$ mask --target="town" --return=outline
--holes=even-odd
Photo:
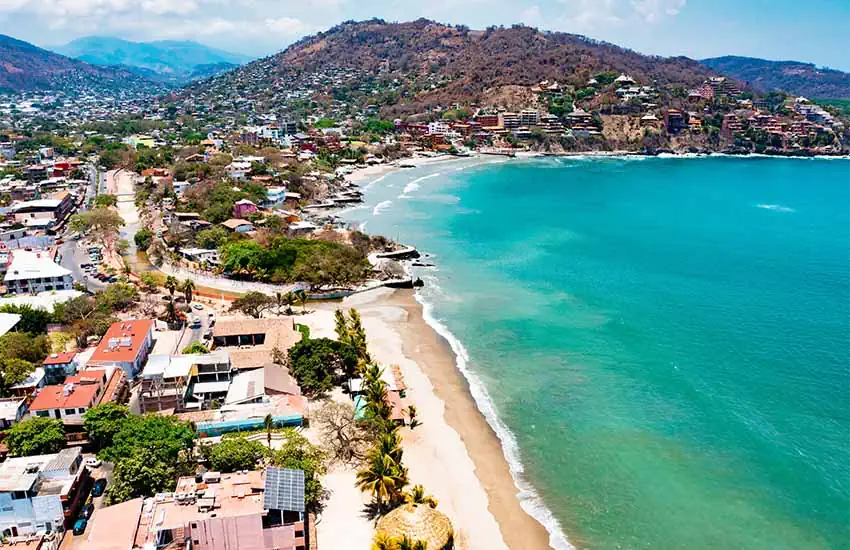
[[[422,422],[400,366],[376,361],[359,312],[333,301],[380,288],[413,288],[422,284],[406,268],[421,255],[414,247],[349,226],[339,212],[364,200],[360,183],[375,174],[470,156],[753,154],[792,156],[846,156],[850,145],[847,117],[837,108],[780,92],[759,93],[718,74],[689,89],[611,69],[561,82],[550,80],[511,86],[490,98],[451,101],[409,114],[400,100],[412,86],[438,91],[452,80],[435,72],[405,83],[388,64],[379,76],[340,66],[276,78],[266,59],[244,68],[180,90],[134,88],[112,95],[81,90],[21,92],[0,97],[0,277],[0,405],[2,428],[0,475],[0,548],[126,550],[242,548],[300,550],[323,548],[323,529],[332,529],[326,484],[329,469],[341,463],[369,500],[375,548],[452,548],[456,535],[451,518],[405,467],[402,443]]]

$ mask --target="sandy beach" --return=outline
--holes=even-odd
[[[407,401],[417,407],[422,424],[413,430],[403,429],[405,461],[412,484],[421,484],[439,500],[439,509],[450,517],[455,527],[457,547],[463,549],[536,549],[549,547],[547,531],[521,508],[514,483],[498,439],[472,399],[466,381],[456,367],[455,357],[447,343],[423,320],[421,307],[416,301],[412,291],[395,291],[383,289],[349,297],[340,304],[320,305],[316,311],[298,320],[310,326],[314,337],[334,337],[333,309],[355,307],[360,311],[369,340],[369,352],[382,365],[399,365],[408,386]],[[369,497],[354,487],[355,469],[336,467],[323,479],[331,494],[317,526],[319,545],[328,548],[368,548],[373,534],[372,523],[361,512]]]

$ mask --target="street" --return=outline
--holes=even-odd
[[[182,336],[177,348],[180,352],[194,342],[203,342],[203,335],[209,327],[208,311],[212,311],[207,309],[197,310],[193,308],[191,312],[187,314],[187,326]],[[199,327],[192,327],[192,316],[198,316],[201,322]]]

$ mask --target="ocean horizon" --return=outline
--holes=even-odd
[[[847,513],[850,508],[850,364],[850,162],[821,159],[723,158],[572,157],[512,160],[477,157],[388,173],[363,184],[366,202],[343,215],[366,231],[416,246],[426,255],[412,272],[426,282],[418,296],[428,322],[450,342],[480,408],[500,437],[526,509],[547,527],[557,548],[837,548],[850,541]]]

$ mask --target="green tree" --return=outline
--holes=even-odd
[[[153,234],[150,230],[146,229],[140,229],[134,236],[134,240],[136,247],[140,250],[145,251],[149,248],[151,243],[153,239]]]
[[[115,462],[133,455],[143,448],[151,450],[164,462],[172,463],[176,461],[182,452],[191,450],[195,434],[189,424],[181,421],[175,417],[168,417],[156,415],[146,415],[142,416],[130,415],[114,436],[110,445],[102,449],[98,456],[105,460]]]
[[[306,304],[308,300],[308,295],[306,291],[300,289],[293,293],[296,300],[302,308],[302,312],[306,314]]]
[[[190,279],[186,279],[179,288],[183,293],[187,304],[191,303],[194,296],[194,291],[196,287],[194,281]]]
[[[117,205],[117,198],[115,195],[107,194],[99,194],[96,198],[94,203],[96,207],[103,208],[113,207]]]
[[[130,414],[129,407],[112,402],[109,402],[90,409],[84,414],[84,427],[95,447],[99,449],[111,444],[114,436],[120,431]]]
[[[11,456],[30,456],[55,453],[59,452],[65,445],[65,437],[63,424],[61,420],[42,417],[35,417],[15,424],[7,432],[5,442]]]
[[[427,494],[423,486],[417,483],[405,496],[405,501],[415,504],[426,504],[432,508],[436,508],[439,502],[432,496]]]
[[[140,282],[144,290],[151,293],[155,293],[158,288],[158,282],[156,277],[152,273],[148,272],[142,272],[140,275]]]
[[[200,231],[195,238],[196,243],[198,247],[208,249],[216,249],[226,241],[229,234],[227,230],[222,227],[217,226]]]
[[[124,221],[116,211],[110,209],[109,208],[95,208],[87,212],[76,214],[69,220],[69,227],[73,230],[82,233],[90,233],[98,240],[104,241],[109,239],[114,240],[117,236],[120,229],[124,224]]]
[[[40,308],[34,308],[29,305],[15,305],[9,304],[0,308],[0,312],[7,313],[17,314],[21,316],[20,321],[15,325],[14,330],[33,334],[47,334],[47,325],[53,321],[53,316],[45,310]]]
[[[177,278],[173,276],[168,275],[163,286],[169,291],[170,295],[173,300],[174,293],[180,288],[180,284]]]
[[[274,306],[274,299],[261,292],[251,291],[239,297],[231,304],[230,311],[238,311],[255,318],[260,318],[264,312]]]
[[[173,464],[162,460],[153,449],[143,447],[136,450],[134,454],[123,458],[116,463],[112,482],[105,498],[105,505],[112,505],[139,497],[151,496],[157,493],[170,491],[174,489],[178,472]]]
[[[363,491],[371,494],[381,510],[385,510],[385,506],[400,499],[404,487],[407,483],[406,471],[402,469],[387,455],[374,454],[370,457],[366,467],[358,472],[356,476],[356,485]]]
[[[291,429],[286,429],[279,433],[283,436],[283,442],[280,448],[272,453],[270,459],[270,464],[276,467],[303,470],[305,477],[305,504],[308,510],[313,511],[320,507],[321,503],[325,497],[325,492],[322,487],[320,479],[327,471],[324,452],[320,448],[313,445],[302,435]]]
[[[266,431],[268,448],[271,449],[271,436],[272,430],[274,426],[274,422],[272,414],[267,414],[264,419],[264,430]]]
[[[355,372],[357,367],[357,356],[355,350],[349,345],[325,338],[312,338],[297,343],[290,349],[288,354],[290,371],[298,382],[303,392],[308,395],[314,395],[324,393],[333,387],[335,380],[338,376],[349,376]]]
[[[182,352],[185,355],[202,354],[206,354],[210,353],[209,349],[205,346],[199,342],[194,342],[183,349]]]
[[[3,371],[0,374],[0,388],[5,396],[8,392],[9,388],[24,381],[36,368],[34,364],[26,360],[15,358],[5,358],[0,361],[0,367]]]
[[[228,473],[240,470],[254,470],[261,459],[269,452],[260,442],[247,440],[243,437],[225,438],[220,443],[213,445],[203,445],[200,452],[210,463],[211,468],[216,471]]]
[[[33,335],[28,333],[18,332],[10,332],[0,337],[0,360],[13,359],[20,359],[35,364],[41,364],[49,353],[51,347],[48,338],[44,335]]]

